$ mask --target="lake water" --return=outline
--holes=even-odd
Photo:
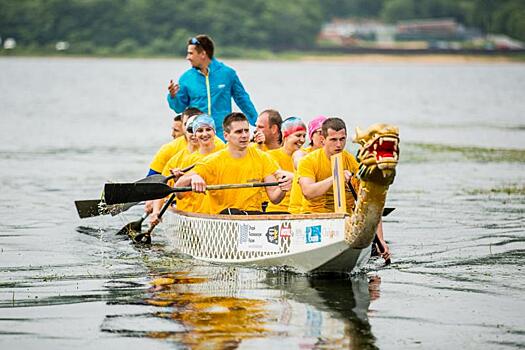
[[[62,58],[0,58],[0,281],[0,347],[31,349],[127,349],[131,347],[145,349],[326,349],[341,348],[364,349],[514,349],[525,347],[525,140],[525,63],[456,63],[227,61],[238,71],[258,110],[275,107],[285,115],[298,115],[308,120],[319,114],[343,116],[350,129],[382,121],[400,126],[401,156],[397,177],[386,203],[397,208],[384,222],[385,235],[393,255],[393,263],[385,268],[380,260],[372,260],[363,273],[348,279],[315,279],[284,272],[224,267],[183,259],[167,251],[160,226],[151,248],[136,247],[114,233],[127,223],[141,217],[140,206],[120,215],[79,220],[72,201],[97,198],[106,181],[133,181],[145,176],[152,155],[169,137],[172,114],[165,100],[167,83],[188,68],[184,60],[145,60]]]

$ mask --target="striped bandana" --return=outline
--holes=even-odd
[[[305,131],[306,133],[306,126],[302,120],[300,118],[296,117],[289,117],[282,122],[281,126],[281,130],[283,137],[284,138],[298,131]]]

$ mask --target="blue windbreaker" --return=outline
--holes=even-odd
[[[216,127],[216,135],[224,140],[222,124],[226,115],[232,112],[232,105],[231,103],[232,97],[236,104],[248,118],[250,124],[255,125],[257,117],[257,113],[255,108],[237,75],[234,69],[214,59],[212,59],[208,68],[209,94],[206,81],[206,77],[196,68],[192,68],[187,71],[180,77],[179,82],[180,89],[173,99],[168,92],[167,98],[170,108],[179,113],[183,112],[187,107],[195,107],[208,114],[214,119]],[[211,102],[211,109],[208,108],[208,98]]]

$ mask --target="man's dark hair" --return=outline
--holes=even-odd
[[[325,120],[322,125],[322,132],[324,137],[328,137],[328,129],[331,129],[335,131],[339,131],[344,129],[346,133],[346,127],[345,122],[341,119],[336,117],[332,117]]]
[[[196,50],[200,53],[204,50],[209,58],[212,59],[214,54],[214,44],[212,40],[209,36],[202,34],[200,34],[196,36],[189,39],[187,44],[190,45],[195,45]]]
[[[182,121],[182,114],[177,114],[174,118],[173,120],[176,121]]]
[[[193,107],[187,107],[181,114],[181,118],[183,115],[186,116],[188,118],[192,116],[202,114],[203,112],[197,108]]]
[[[229,133],[231,129],[231,127],[230,129],[232,123],[238,121],[248,121],[247,117],[242,113],[238,112],[232,112],[226,116],[223,122],[223,129],[224,131]]]
[[[277,110],[271,109],[267,109],[260,113],[260,115],[264,114],[264,113],[268,114],[268,124],[270,129],[273,125],[276,125],[279,133],[279,143],[282,144],[282,131],[281,133],[282,118],[280,114]]]

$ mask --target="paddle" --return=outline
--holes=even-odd
[[[96,200],[78,200],[74,202],[78,212],[80,219],[91,217],[110,214],[113,216],[128,210],[133,206],[139,203],[139,202],[126,203],[117,205],[110,206],[103,200],[98,199]],[[136,183],[166,183],[175,177],[173,175],[166,177],[160,174],[155,174],[136,181]],[[192,169],[195,165],[191,165],[182,169],[183,173]]]
[[[77,209],[80,219],[102,215],[106,215],[110,214],[114,216],[128,210],[140,202],[134,202],[115,205],[108,205],[104,200],[99,199],[95,200],[79,200],[75,201],[75,205]],[[165,183],[174,176],[167,177],[157,174],[135,181],[138,183]]]
[[[107,204],[113,204],[149,200],[157,199],[165,197],[173,193],[192,191],[192,187],[177,187],[173,188],[165,184],[159,183],[153,183],[149,184],[145,183],[109,183],[105,185],[105,200]],[[280,182],[271,182],[269,183],[255,183],[231,184],[211,185],[207,186],[207,190],[217,190],[242,188],[261,187],[278,186]]]
[[[139,233],[139,234],[132,238],[134,243],[139,243],[150,244],[151,242],[151,234],[154,229],[158,223],[154,225],[151,225],[147,232],[143,233]],[[172,194],[169,199],[165,202],[159,213],[158,217],[159,223],[161,218],[165,212],[172,203],[174,200],[176,196],[176,194]]]
[[[134,240],[133,236],[133,232],[141,232],[142,222],[148,217],[149,213],[144,213],[139,220],[131,222],[125,225],[122,229],[117,232],[117,235],[126,234],[132,239]],[[137,181],[137,183],[153,183],[157,182],[166,183],[171,179],[175,178],[175,175],[170,175],[172,176],[165,177],[159,174],[156,174]],[[180,170],[186,172],[192,169],[195,166],[193,165],[187,167]]]
[[[148,217],[149,213],[144,212],[144,213],[139,220],[131,222],[125,225],[122,229],[117,232],[117,235],[121,235],[125,234],[132,238],[132,232],[140,232],[141,230],[142,224],[144,220]]]
[[[114,216],[127,210],[138,203],[127,203],[108,206],[103,200],[98,199],[94,200],[79,200],[75,201],[75,205],[79,216],[81,219],[91,217],[102,215],[106,215],[110,214]]]

